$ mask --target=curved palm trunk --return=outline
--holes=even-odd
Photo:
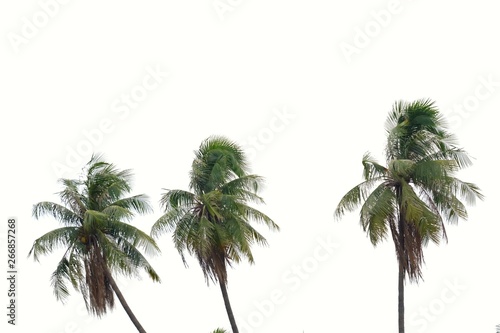
[[[146,333],[146,332],[137,319],[128,305],[123,295],[119,289],[114,279],[108,269],[106,267],[105,272],[105,274],[109,281],[114,291],[127,314],[133,323],[140,333]]]
[[[233,333],[239,333],[234,316],[231,307],[225,283],[223,282],[219,279],[219,283],[222,293],[226,309],[229,319]]]

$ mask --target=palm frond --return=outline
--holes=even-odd
[[[476,204],[476,199],[484,200],[484,196],[481,192],[480,188],[475,184],[467,182],[462,181],[456,178],[453,178],[453,183],[451,184],[452,192],[458,194],[459,196],[464,198],[467,204],[472,205]]]
[[[218,136],[212,136],[202,142],[198,151],[195,152],[195,156],[190,173],[190,182],[189,187],[196,193],[200,193],[212,191],[216,189],[223,184],[235,178],[240,177],[246,174],[248,169],[246,158],[243,150],[240,146],[224,137]]]
[[[228,333],[228,331],[224,329],[220,328],[218,328],[213,331],[210,333]]]
[[[226,195],[232,195],[237,197],[242,200],[248,200],[252,202],[260,203],[264,203],[262,198],[256,194],[262,187],[264,182],[264,178],[260,176],[254,175],[244,175],[228,182],[224,184],[220,187],[220,192]]]
[[[77,226],[82,224],[82,217],[76,213],[65,207],[59,204],[51,202],[39,202],[33,206],[32,214],[34,218],[38,219],[45,215],[49,215],[53,217],[62,224],[69,226]]]
[[[58,180],[64,185],[64,189],[57,193],[61,199],[62,203],[66,206],[77,215],[83,215],[88,206],[88,199],[79,192],[79,187],[81,184],[81,182],[77,180],[63,179]]]
[[[160,203],[164,210],[168,210],[172,208],[185,207],[193,207],[197,202],[196,195],[188,191],[180,190],[170,190],[163,194],[161,198]]]
[[[386,176],[387,174],[387,168],[381,165],[372,157],[370,153],[366,152],[363,156],[362,160],[363,168],[363,176],[366,182],[367,181],[374,179],[378,179]]]
[[[108,219],[103,225],[103,229],[105,234],[118,241],[125,240],[130,243],[135,247],[142,248],[146,254],[151,256],[159,254],[161,251],[153,238],[144,232],[137,228],[129,224],[120,221]]]
[[[136,212],[142,214],[152,213],[153,209],[149,202],[149,197],[143,194],[137,195],[130,197],[125,198],[121,198],[118,200],[113,202],[108,206],[117,206],[123,208],[132,212]]]
[[[155,282],[161,282],[160,277],[148,261],[141,252],[137,249],[137,245],[131,242],[124,238],[118,238],[115,243],[120,252],[124,253],[126,256],[118,256],[117,258],[126,260],[126,262],[109,262],[109,266],[111,270],[118,266],[120,272],[123,273],[124,272],[129,275],[136,274],[138,269],[144,269],[150,278]],[[105,251],[108,251],[110,243],[105,247]],[[122,267],[126,267],[127,269],[122,269]],[[134,267],[134,269],[130,269],[130,267]],[[156,244],[153,245],[157,248]],[[111,247],[115,250],[114,246]],[[148,253],[147,249],[145,252]]]
[[[360,211],[360,221],[364,231],[366,231],[370,239],[371,243],[375,246],[381,241],[385,240],[387,236],[387,228],[389,221],[395,221],[395,216],[396,198],[391,188],[382,183],[377,186],[365,199]]]
[[[53,273],[51,277],[51,284],[53,287],[54,294],[57,300],[61,301],[64,303],[70,294],[66,282],[68,280],[70,280],[70,270],[69,263],[68,259],[64,256],[58,264],[56,269]]]
[[[338,205],[334,213],[334,218],[339,219],[348,211],[353,211],[362,204],[370,194],[370,191],[377,182],[380,182],[384,179],[380,178],[373,178],[359,184],[354,187],[343,196]]]
[[[100,229],[100,226],[108,219],[108,215],[102,212],[94,210],[87,210],[85,213],[82,227],[84,232],[89,233],[91,233],[96,230]]]
[[[59,248],[63,247],[67,247],[71,245],[78,237],[79,231],[79,227],[63,227],[61,228],[55,229],[47,233],[35,240],[31,249],[29,252],[28,257],[33,255],[35,261],[39,261],[40,256],[48,254]]]

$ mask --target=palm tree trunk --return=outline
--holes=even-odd
[[[403,262],[406,260],[405,241],[405,232],[404,230],[405,226],[404,217],[404,213],[400,198],[399,203],[399,227],[398,225],[399,232],[399,236],[400,256],[399,265],[398,288],[398,315],[399,333],[405,333],[404,322],[404,285],[405,271]],[[401,189],[397,189],[399,194],[401,199]]]
[[[114,291],[127,314],[133,323],[140,333],[146,333],[145,329],[143,328],[137,319],[128,305],[123,295],[119,289],[114,279],[108,269],[106,267],[105,272],[105,274],[109,281]]]
[[[226,309],[229,319],[233,333],[239,333],[234,316],[231,307],[225,283],[220,280],[222,279],[219,279],[219,283],[222,293]]]
[[[398,317],[399,329],[399,333],[403,333],[405,332],[404,325],[404,272],[403,267],[400,263],[399,267],[399,271],[398,292]]]

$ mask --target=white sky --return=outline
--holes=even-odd
[[[68,151],[91,147],[122,169],[133,168],[135,179],[133,194],[148,193],[156,212],[133,220],[133,224],[146,232],[162,213],[158,203],[163,188],[187,189],[190,164],[201,141],[213,134],[224,135],[244,145],[251,157],[252,171],[268,179],[262,194],[267,204],[258,208],[272,217],[282,230],[278,234],[259,227],[271,245],[266,248],[253,247],[257,265],[240,264],[229,272],[229,296],[242,333],[299,332],[395,332],[397,328],[397,264],[391,240],[374,249],[359,226],[357,213],[348,214],[340,221],[333,221],[333,212],[341,196],[361,180],[361,157],[366,150],[383,160],[384,122],[394,101],[432,98],[449,118],[462,146],[476,159],[473,167],[459,174],[462,179],[477,183],[488,198],[469,209],[470,219],[448,227],[449,243],[425,248],[424,282],[406,288],[406,332],[492,332],[500,321],[497,210],[498,198],[493,134],[498,121],[500,82],[498,35],[500,24],[496,3],[488,1],[311,1],[219,0],[232,10],[219,15],[211,1],[66,1],[4,1],[0,4],[1,52],[0,74],[3,155],[1,169],[2,196],[0,241],[6,266],[6,219],[13,216],[18,219],[18,271],[17,326],[6,325],[7,282],[2,283],[2,332],[40,332],[44,333],[137,332],[120,305],[100,320],[86,315],[81,295],[74,292],[65,306],[54,299],[49,279],[62,252],[42,258],[40,264],[26,257],[34,239],[59,225],[51,219],[34,220],[31,216],[32,204],[47,200],[59,202],[54,193],[60,190],[53,164],[68,165],[63,177],[75,178],[91,155],[85,152],[71,157]],[[194,259],[186,270],[167,233],[157,241],[164,253],[151,261],[163,280],[160,285],[147,280],[118,279],[128,303],[148,332],[210,332],[218,327],[230,328],[219,287],[207,287]],[[152,90],[130,109],[120,99],[132,93],[140,100],[143,81]],[[147,71],[169,72],[157,85]],[[329,253],[319,247],[321,242],[338,244]],[[50,3],[50,17],[43,13],[40,4]],[[94,143],[88,143],[84,131],[94,133]],[[296,266],[309,271],[307,276],[291,270]],[[34,19],[42,27],[29,30]],[[276,113],[289,117],[278,121]],[[368,28],[369,37],[360,34]]]

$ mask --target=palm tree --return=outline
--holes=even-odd
[[[52,216],[64,226],[49,232],[35,240],[29,255],[33,254],[34,260],[39,261],[39,257],[62,247],[66,250],[51,278],[51,282],[56,298],[64,302],[69,295],[67,281],[82,295],[89,313],[100,317],[113,307],[115,294],[139,332],[145,332],[125,300],[114,279],[112,272],[120,273],[126,276],[136,276],[140,269],[144,269],[153,281],[159,282],[160,278],[138,248],[142,249],[148,254],[156,254],[161,252],[154,240],[147,234],[125,222],[133,217],[135,212],[142,213],[153,211],[145,195],[139,195],[128,197],[123,196],[131,191],[130,183],[132,174],[129,170],[119,171],[114,165],[102,161],[101,156],[92,156],[86,168],[83,180],[59,179],[65,188],[58,193],[63,204],[48,202],[39,202],[33,206],[33,216],[37,219],[44,215]]]
[[[228,333],[227,330],[220,328],[218,328],[216,329],[211,333]]]
[[[236,144],[223,137],[214,136],[204,141],[195,155],[191,170],[189,187],[192,192],[181,190],[169,190],[163,194],[160,202],[166,213],[152,226],[151,235],[156,236],[165,231],[173,231],[173,242],[187,267],[184,251],[196,257],[202,270],[207,284],[211,281],[219,284],[233,333],[237,333],[238,329],[231,307],[227,291],[227,267],[246,259],[251,263],[255,262],[250,248],[253,243],[267,245],[266,239],[250,225],[250,220],[262,223],[273,230],[279,230],[278,226],[266,215],[246,203],[264,203],[257,192],[263,180],[260,176],[247,174],[248,168],[246,158],[241,148]]]
[[[361,205],[360,216],[360,224],[374,246],[386,239],[389,231],[394,243],[399,266],[398,313],[399,332],[404,333],[404,283],[407,276],[411,282],[418,282],[422,277],[421,267],[424,262],[423,248],[430,240],[437,244],[443,239],[447,240],[444,220],[457,224],[459,218],[467,219],[467,211],[461,199],[472,205],[477,198],[483,199],[480,189],[474,184],[461,181],[455,177],[456,172],[472,164],[465,150],[456,147],[454,136],[446,131],[444,120],[431,100],[419,100],[411,103],[395,102],[386,122],[387,137],[386,156],[386,166],[380,165],[368,152],[362,158],[364,181],[349,191],[340,201],[335,211],[335,217],[339,218],[347,211],[352,211]]]

